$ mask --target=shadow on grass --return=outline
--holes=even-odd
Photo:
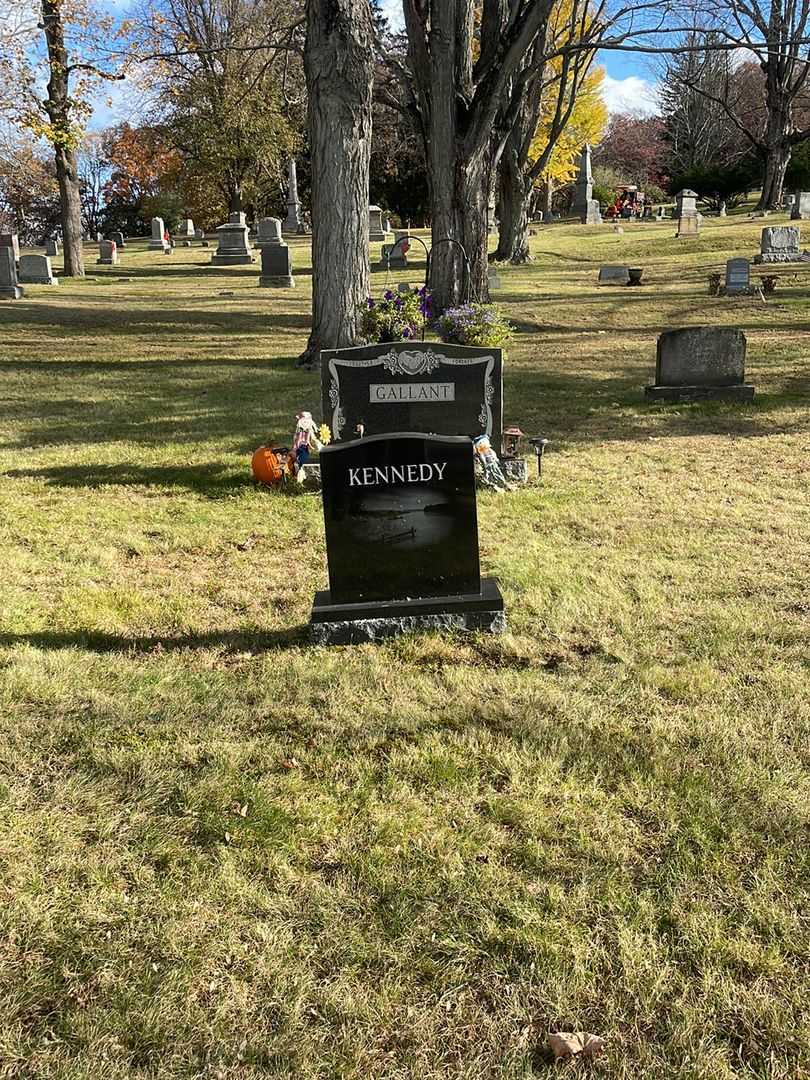
[[[242,473],[232,472],[224,464],[213,463],[188,467],[141,467],[133,464],[115,465],[94,464],[74,467],[69,466],[34,469],[18,469],[5,471],[2,475],[9,478],[43,480],[50,485],[90,489],[114,486],[157,487],[168,491],[177,487],[211,498],[219,498],[256,486],[247,470]]]
[[[45,631],[26,634],[0,633],[0,647],[13,647],[24,645],[46,650],[79,649],[100,653],[158,654],[168,652],[217,648],[233,653],[284,650],[306,644],[308,636],[308,625],[300,624],[283,630],[273,631],[250,630],[133,637],[87,630],[65,632]]]
[[[117,336],[127,335],[154,336],[159,342],[169,334],[183,338],[209,336],[216,331],[232,334],[269,334],[278,329],[305,331],[310,330],[311,318],[308,313],[294,314],[280,312],[229,310],[203,310],[189,305],[176,310],[129,304],[123,312],[120,298],[110,296],[101,304],[79,308],[52,304],[40,305],[34,302],[18,301],[13,309],[18,321],[23,322],[27,329],[38,327],[55,327],[68,338],[84,337],[89,328],[96,334],[108,332]],[[203,302],[216,299],[214,294]],[[236,296],[230,299],[238,300],[243,298]]]

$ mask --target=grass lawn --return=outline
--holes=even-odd
[[[306,244],[295,242],[296,290],[258,290],[258,268],[207,269],[210,251],[177,249],[171,259],[130,244],[119,268],[91,268],[88,280],[27,289],[26,299],[0,308],[0,1079],[210,1078],[324,1080],[513,1080],[574,1074],[646,1080],[808,1077],[810,1061],[810,264],[782,267],[772,300],[709,298],[706,277],[734,255],[756,253],[762,222],[738,217],[706,224],[698,240],[675,240],[673,224],[551,227],[533,238],[534,264],[502,270],[498,299],[520,331],[506,366],[505,419],[551,439],[543,485],[478,500],[483,571],[501,579],[511,631],[503,637],[414,635],[377,647],[314,649],[305,640],[309,605],[326,578],[320,498],[281,496],[252,487],[249,454],[268,435],[289,439],[298,407],[320,414],[317,376],[293,369],[307,333],[311,281]],[[646,405],[641,388],[653,379],[656,335],[668,325],[737,325],[747,332],[752,405]],[[597,1066],[553,1067],[543,1046],[548,1030],[604,1034],[608,1050]],[[597,267],[607,261],[644,266],[646,289],[597,289]],[[390,281],[420,278],[420,264]]]

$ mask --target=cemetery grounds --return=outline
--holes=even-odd
[[[546,229],[533,238],[534,264],[502,268],[498,300],[519,331],[505,367],[505,419],[551,440],[542,486],[478,498],[482,570],[500,579],[511,629],[504,637],[417,635],[378,646],[310,649],[305,630],[314,591],[327,583],[319,496],[280,497],[252,486],[249,455],[268,435],[287,442],[300,407],[319,415],[318,378],[292,366],[306,339],[311,285],[306,241],[293,241],[296,290],[257,289],[259,267],[206,268],[211,252],[178,248],[170,259],[131,243],[119,267],[89,268],[88,280],[28,289],[25,300],[2,305],[0,458],[0,1077],[78,1078],[520,1078],[584,1074],[578,1065],[555,1069],[543,1045],[549,1030],[587,1030],[607,1037],[606,1055],[591,1073],[612,1078],[798,1078],[810,1074],[810,745],[808,741],[810,264],[776,267],[778,291],[771,300],[708,297],[706,276],[732,256],[756,253],[762,222],[742,216],[705,224],[698,240],[675,240],[674,222]],[[647,405],[641,387],[653,381],[657,332],[666,327],[715,323],[745,330],[753,404]],[[645,266],[644,289],[596,288],[597,269],[609,261]],[[421,263],[389,280],[422,280]]]

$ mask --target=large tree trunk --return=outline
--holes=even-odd
[[[791,158],[791,136],[794,130],[791,100],[784,86],[776,56],[771,59],[766,72],[766,95],[767,117],[764,139],[764,169],[763,184],[758,209],[776,209],[781,206],[786,171]]]
[[[55,149],[56,173],[60,196],[64,262],[63,276],[84,276],[81,200],[80,187],[77,172],[77,160],[75,151],[58,145]]]
[[[525,168],[521,167],[510,136],[500,162],[499,182],[500,220],[499,242],[495,257],[499,261],[509,261],[515,264],[524,264],[531,260],[529,248],[529,216],[532,185]]]
[[[791,144],[783,138],[775,138],[773,142],[768,141],[765,158],[762,190],[757,209],[766,210],[778,209],[782,205],[785,177],[791,154]]]
[[[307,36],[304,59],[308,97],[309,142],[312,168],[311,190],[313,282],[313,324],[307,347],[297,365],[314,367],[321,349],[350,346],[356,343],[357,310],[368,296],[369,254],[369,169],[371,145],[373,57],[373,24],[369,0],[307,0]]]
[[[81,199],[74,131],[71,124],[68,57],[64,42],[64,30],[59,0],[42,0],[42,20],[48,53],[49,70],[48,95],[44,104],[53,134],[52,139],[60,198],[64,251],[64,276],[84,276],[82,233]]]

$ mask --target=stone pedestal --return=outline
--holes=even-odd
[[[261,275],[259,281],[259,287],[278,288],[291,288],[295,286],[292,270],[290,251],[285,242],[275,244],[262,244],[261,249]]]
[[[698,235],[700,227],[700,216],[696,208],[697,193],[689,189],[683,189],[676,197],[676,214],[678,221],[677,237]]]
[[[288,164],[288,187],[287,214],[282,227],[284,235],[298,235],[304,231],[297,185],[297,166],[294,158],[290,158]]]
[[[244,214],[232,214],[227,222],[217,228],[218,249],[212,257],[211,265],[216,266],[243,265],[252,264],[255,260],[249,240],[249,231]]]
[[[590,204],[593,200],[593,180],[591,162],[591,147],[586,143],[581,154],[579,172],[575,187],[575,195],[572,210],[582,223],[592,223],[587,221],[588,217]]]

